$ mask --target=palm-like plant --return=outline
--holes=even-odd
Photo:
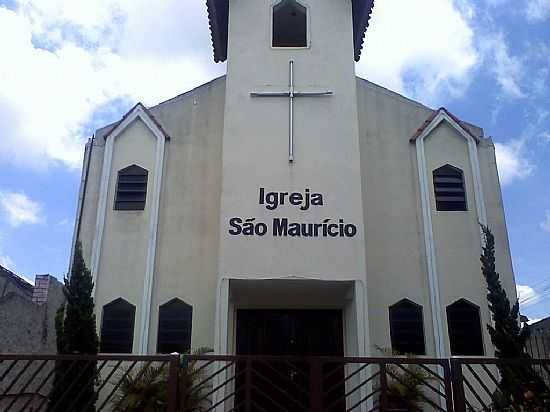
[[[165,412],[168,405],[168,389],[169,369],[167,365],[155,365],[151,362],[146,362],[136,373],[123,373],[120,386],[112,400],[113,412]],[[210,387],[204,378],[204,370],[200,368],[199,361],[193,360],[189,361],[184,357],[179,371],[180,393],[180,403],[177,411],[184,412],[204,412],[211,402],[205,396],[206,390]],[[200,348],[193,351],[191,355],[200,356],[212,351],[208,348]]]
[[[421,411],[420,406],[426,399],[422,389],[429,381],[435,379],[429,373],[420,366],[416,364],[408,364],[404,361],[405,366],[401,366],[390,364],[386,365],[388,377],[388,385],[387,390],[388,400],[392,409],[398,411]],[[400,356],[404,355],[391,349],[377,347],[384,355],[389,357]],[[414,354],[405,354],[405,358],[415,358]]]
[[[189,360],[184,358],[184,364],[180,370],[179,379],[180,385],[179,390],[181,399],[178,411],[183,412],[202,412],[208,409],[211,403],[205,395],[211,387],[211,383],[208,379],[204,379],[204,370],[201,366],[201,362],[196,360]],[[209,348],[200,348],[191,353],[197,357],[213,351]]]
[[[168,395],[168,370],[165,365],[159,366],[155,366],[150,362],[146,362],[137,373],[129,373],[122,377],[121,384],[112,401],[114,406],[113,412],[136,412],[140,411],[147,412],[159,412],[166,410]]]
[[[425,399],[422,389],[428,381],[433,379],[429,374],[418,365],[410,364],[400,368],[394,365],[387,366],[391,378],[388,387],[388,396],[390,400],[398,404],[408,411],[420,411],[420,405]]]

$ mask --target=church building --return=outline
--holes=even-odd
[[[480,127],[467,123],[444,108],[434,110],[356,76],[355,65],[368,47],[368,27],[374,0],[206,0],[215,62],[227,61],[227,74],[150,108],[138,102],[119,122],[100,128],[86,146],[75,235],[82,243],[85,260],[92,273],[102,353],[172,353],[207,346],[219,354],[321,355],[381,356],[380,348],[434,357],[461,355],[491,356],[495,353],[485,326],[491,321],[479,259],[483,242],[480,225],[488,224],[496,237],[497,267],[508,295],[514,300],[516,293],[494,147]]]

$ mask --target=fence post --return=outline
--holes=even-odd
[[[453,386],[452,383],[451,368],[449,359],[442,359],[441,365],[443,369],[444,375],[444,383],[445,403],[447,412],[454,412],[453,398],[453,394],[452,390]]]
[[[252,362],[250,358],[246,358],[245,369],[246,367],[245,376],[245,411],[247,412],[251,412],[252,409],[251,406],[252,401],[251,396],[252,374],[251,368],[252,366]]]
[[[311,408],[311,412],[322,412],[322,369],[321,362],[319,358],[309,358],[310,370],[310,386]]]
[[[465,396],[463,379],[462,372],[462,365],[460,359],[451,359],[451,364],[452,384],[453,390],[454,412],[466,412],[466,401]]]
[[[383,412],[387,411],[388,406],[387,391],[388,387],[386,367],[386,363],[383,362],[379,364],[380,374],[380,387],[381,391],[380,396],[380,411]]]
[[[177,412],[178,397],[179,375],[179,364],[180,360],[179,355],[175,354],[170,356],[169,370],[168,387],[168,401],[167,412]]]

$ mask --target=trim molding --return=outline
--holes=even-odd
[[[166,135],[146,111],[142,105],[138,104],[125,117],[108,136],[105,147],[102,174],[100,185],[100,193],[98,203],[96,226],[92,255],[91,269],[94,285],[94,299],[100,267],[101,252],[107,207],[108,202],[109,184],[111,177],[112,160],[115,139],[129,126],[138,119],[144,123],[157,139],[156,149],[154,183],[152,191],[151,213],[149,224],[147,254],[144,278],[144,292],[140,310],[140,330],[138,348],[139,354],[146,354],[148,350],[151,304],[153,284],[157,234],[164,160]]]
[[[430,293],[430,297],[436,354],[437,357],[446,357],[445,336],[442,317],[443,313],[440,296],[439,279],[433,229],[429,179],[425,154],[425,148],[424,141],[442,122],[446,122],[454,128],[460,135],[466,139],[472,172],[477,216],[479,224],[486,224],[486,210],[481,179],[477,147],[477,143],[472,136],[449,115],[442,108],[415,141],[416,147],[418,176],[419,180],[422,208],[425,249]],[[480,230],[480,237],[483,241],[481,229]]]
[[[79,193],[77,205],[76,218],[73,230],[73,235],[71,245],[68,273],[67,277],[70,279],[72,272],[76,244],[79,239],[80,235],[81,223],[86,195],[92,154],[95,136],[91,137],[85,146],[85,149]]]

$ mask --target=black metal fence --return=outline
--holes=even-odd
[[[548,384],[550,376],[550,360],[532,359],[500,359],[478,358],[452,358],[451,363],[453,378],[452,387],[453,385],[454,407],[456,412],[491,411],[545,412],[550,411],[550,392]]]
[[[103,411],[112,411],[117,403],[122,404],[126,397],[135,395],[122,389],[132,380],[137,381],[146,378],[152,369],[163,370],[162,376],[158,376],[156,381],[152,382],[166,386],[165,402],[167,406],[166,411],[177,412],[178,380],[180,365],[180,356],[140,356],[104,355],[94,356],[72,355],[65,356],[47,355],[9,355],[0,355],[0,412],[65,412],[72,411],[79,412],[92,410]],[[54,389],[56,378],[59,382],[57,394]],[[88,393],[91,387],[92,396]]]
[[[501,360],[485,358],[455,358],[449,359],[411,358],[229,356],[124,356],[114,355],[80,356],[0,355],[0,411],[7,412],[126,411],[208,412],[301,412],[442,411],[446,412],[495,411],[550,411],[550,399],[544,404],[550,373],[550,360]],[[515,376],[524,384],[520,391],[509,390]],[[56,379],[63,381],[61,392],[52,390]],[[92,396],[86,391],[93,387]]]

